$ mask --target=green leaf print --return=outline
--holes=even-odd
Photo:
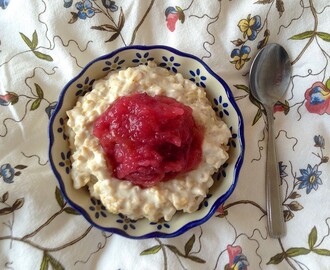
[[[54,270],[64,270],[64,268],[59,261],[58,261],[54,258],[48,254],[48,259],[53,269]]]
[[[313,249],[312,251],[317,254],[320,255],[326,256],[330,256],[330,250],[324,249]]]
[[[296,247],[294,248],[289,248],[286,252],[287,256],[290,257],[294,257],[302,255],[305,255],[310,253],[310,250],[302,247]]]
[[[318,37],[319,37],[323,40],[327,42],[330,42],[330,34],[328,33],[322,32],[318,32],[316,33]]]
[[[32,37],[32,45],[31,49],[33,50],[36,49],[36,48],[38,44],[38,36],[36,30],[35,30]]]
[[[270,259],[268,263],[267,261],[267,265],[272,264],[277,264],[281,263],[284,259],[285,258],[285,254],[284,252],[282,253],[277,254]]]
[[[259,0],[254,3],[256,4],[269,4],[273,2],[273,0]]]
[[[80,215],[81,214],[74,209],[70,207],[66,207],[65,209],[64,207],[64,211],[68,214],[76,215]]]
[[[17,199],[12,206],[13,211],[21,208],[24,204],[24,198],[19,198],[21,199]]]
[[[9,194],[10,193],[6,192],[2,195],[1,202],[4,203],[8,200]]]
[[[118,24],[118,32],[120,32],[124,26],[125,22],[125,17],[122,9],[121,7],[120,12]]]
[[[24,34],[20,32],[21,37],[26,44],[32,51],[35,50],[38,44],[38,36],[36,30],[35,30],[32,36],[32,41]]]
[[[161,248],[161,245],[156,245],[152,247],[145,250],[140,253],[140,255],[149,255],[158,253]]]
[[[61,208],[63,208],[65,204],[62,194],[59,188],[57,187],[56,186],[55,195],[57,202]]]
[[[26,165],[18,164],[20,165],[17,165],[13,168],[20,170],[22,170],[28,167]]]
[[[195,262],[200,263],[206,263],[206,261],[198,257],[190,255],[191,256],[187,256],[187,258]]]
[[[186,256],[180,252],[177,247],[176,247],[172,245],[166,245],[166,247],[168,247],[171,251],[179,256],[184,257]]]
[[[293,36],[289,39],[296,40],[301,40],[309,38],[313,36],[314,35],[314,31],[307,31]]]
[[[20,32],[21,37],[26,44],[31,50],[34,54],[34,55],[40,59],[48,61],[53,61],[53,58],[50,56],[46,54],[40,52],[36,50],[38,43],[38,36],[36,31],[35,30],[32,36],[32,42],[27,36]]]
[[[200,263],[205,263],[205,260],[202,259],[196,256],[188,255],[189,254],[184,254],[181,252],[180,252],[178,248],[172,245],[166,245],[173,253],[184,258],[189,259],[195,262]],[[185,246],[185,251],[186,253],[189,248],[190,250],[190,246],[193,239],[194,235],[188,241]]]
[[[44,95],[43,91],[40,86],[36,83],[35,84],[34,83],[37,94],[40,99],[43,99]]]
[[[12,207],[7,207],[0,209],[0,217],[2,215],[6,215],[12,213],[13,212]]]
[[[309,235],[308,240],[309,248],[312,249],[313,249],[314,246],[317,240],[317,230],[315,226],[314,226],[311,231]]]
[[[48,255],[44,254],[40,267],[40,270],[48,270],[49,265],[49,261],[47,256]]]
[[[185,248],[185,254],[186,256],[190,254],[188,253],[190,253],[195,242],[195,234],[193,234],[190,239],[189,239],[185,245],[184,250]]]
[[[49,264],[50,264],[53,270],[64,270],[64,268],[59,261],[58,261],[53,257],[47,253],[45,251],[44,254],[40,267],[40,270],[48,270],[49,268]]]
[[[260,109],[259,108],[254,118],[252,125],[255,125],[261,117],[262,115],[262,110]]]
[[[96,30],[102,31],[113,32],[118,32],[118,30],[115,26],[107,24],[102,24],[104,25],[96,26],[92,26],[91,29]]]
[[[328,89],[330,89],[330,77],[326,82],[326,84],[325,84]]]
[[[32,50],[34,50],[33,48],[33,44],[32,42],[27,36],[20,32],[19,35],[20,33],[21,37],[28,47]]]
[[[244,85],[234,85],[234,87],[240,90],[242,90],[248,93],[250,93],[250,90],[248,86]]]
[[[42,100],[42,99],[39,98],[35,100],[32,104],[30,110],[33,111],[37,109],[39,107]]]
[[[53,61],[53,58],[49,55],[36,51],[33,51],[33,52],[35,55],[36,56],[40,59],[48,61],[51,61],[49,62]]]

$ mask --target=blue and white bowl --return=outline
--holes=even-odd
[[[52,169],[59,183],[60,188],[64,196],[70,205],[79,212],[94,226],[102,230],[119,234],[126,237],[137,239],[143,239],[157,237],[175,237],[185,232],[191,228],[206,222],[214,214],[217,209],[231,194],[236,186],[244,155],[244,147],[243,120],[239,109],[227,84],[202,61],[194,56],[166,46],[132,46],[119,49],[92,61],[74,78],[66,85],[60,95],[58,103],[52,115],[49,126],[49,158]],[[231,129],[232,137],[229,143],[229,159],[214,176],[215,181],[207,196],[200,206],[199,210],[193,213],[187,213],[177,212],[170,222],[151,222],[146,219],[131,220],[120,214],[116,215],[107,212],[98,200],[91,198],[87,189],[74,190],[70,174],[70,152],[68,139],[64,131],[64,124],[67,118],[66,112],[75,106],[78,97],[91,90],[94,81],[105,76],[111,71],[143,64],[152,59],[159,65],[172,71],[182,73],[184,77],[193,81],[199,86],[204,88],[213,107],[219,116]]]

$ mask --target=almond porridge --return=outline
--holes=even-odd
[[[69,119],[67,123],[71,152],[72,169],[71,175],[75,189],[79,189],[88,186],[91,196],[99,199],[109,212],[116,214],[121,213],[132,219],[147,218],[151,221],[156,221],[163,217],[168,222],[176,212],[181,210],[190,213],[196,211],[213,183],[212,176],[228,158],[227,144],[231,134],[226,124],[218,118],[213,110],[204,90],[178,73],[174,74],[150,61],[147,65],[142,65],[110,73],[108,76],[95,82],[92,91],[79,98],[74,108],[67,112]],[[117,114],[125,110],[125,123],[121,125],[116,122],[124,117]],[[163,117],[166,121],[160,121]],[[143,127],[149,127],[149,131]],[[147,124],[143,123],[146,118]]]

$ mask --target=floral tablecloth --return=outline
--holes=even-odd
[[[330,269],[330,168],[329,164],[330,148],[330,5],[328,0],[209,0],[124,1],[96,0],[29,1],[0,0],[0,174],[0,269],[109,269],[113,270],[150,269]],[[48,163],[48,123],[62,87],[92,59],[121,47],[133,44],[164,44],[197,56],[203,60],[229,84],[244,118],[246,149],[244,162],[237,187],[232,195],[209,221],[175,238],[167,239],[132,240],[93,228],[65,202],[57,186],[57,182]],[[267,234],[265,202],[265,157],[267,134],[265,112],[262,106],[250,96],[248,73],[253,58],[262,47],[275,41],[285,47],[291,58],[293,71],[289,88],[285,96],[274,108],[276,144],[280,169],[283,207],[287,235],[280,239],[270,239]]]

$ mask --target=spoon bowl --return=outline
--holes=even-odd
[[[269,44],[262,49],[257,55],[253,62],[250,72],[250,86],[252,95],[259,101],[264,105],[272,106],[284,95],[288,87],[290,81],[291,75],[291,63],[288,54],[283,47],[277,44]]]
[[[267,150],[266,173],[266,194],[267,216],[269,236],[273,238],[279,238],[285,235],[284,221],[282,207],[282,201],[280,189],[280,177],[279,168],[276,156],[276,152],[274,140],[273,121],[273,109],[274,105],[285,93],[289,85],[291,77],[291,64],[289,56],[283,47],[277,44],[269,44],[261,50],[253,61],[250,72],[250,85],[251,93],[263,106],[266,112],[268,128],[268,143]]]

